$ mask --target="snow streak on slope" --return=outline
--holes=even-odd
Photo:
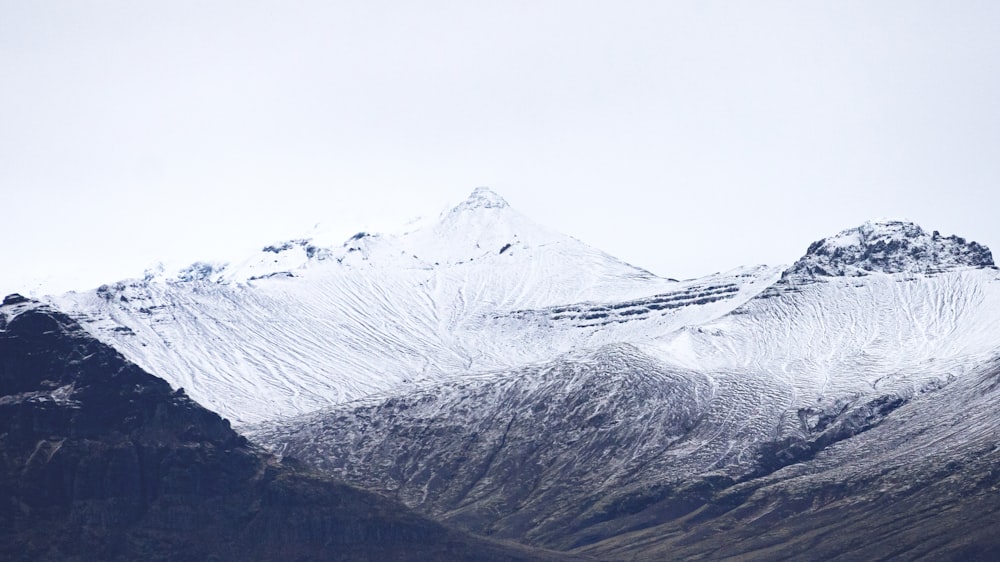
[[[334,248],[305,238],[274,245],[234,266],[197,263],[172,280],[158,276],[108,285],[88,293],[72,293],[51,299],[141,366],[185,390],[195,399],[240,424],[300,413],[394,387],[461,374],[513,368],[583,346],[642,339],[725,314],[760,292],[777,278],[777,269],[748,268],[685,283],[658,278],[565,236],[551,233],[517,213],[495,194],[480,188],[467,200],[427,226],[398,236],[360,233]],[[614,310],[615,323],[567,321],[576,309],[584,317],[623,304]]]

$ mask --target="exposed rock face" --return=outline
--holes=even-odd
[[[127,560],[313,560],[532,560],[551,556],[546,553],[503,546],[456,532],[411,513],[399,504],[279,462],[255,450],[222,419],[95,340],[66,316],[24,298],[8,297],[0,311],[0,558],[7,560],[74,559]]]
[[[942,237],[937,231],[930,234],[914,223],[902,221],[879,221],[866,223],[859,227],[846,230],[834,236],[817,241],[810,245],[805,256],[799,260],[786,272],[786,276],[795,274],[815,277],[832,276],[862,276],[873,272],[892,273],[934,273],[964,267],[994,267],[991,251],[984,246],[957,236]]]

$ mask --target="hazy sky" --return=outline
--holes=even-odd
[[[137,274],[157,259],[186,262],[229,255],[302,234],[319,221],[350,235],[357,230],[395,228],[412,216],[432,214],[481,185],[488,185],[533,219],[666,277],[693,277],[750,263],[789,264],[814,240],[875,217],[909,217],[928,228],[965,236],[1000,249],[1000,2],[838,1],[825,2],[509,1],[398,2],[0,1],[0,293],[23,289],[26,277],[54,278],[53,290],[83,288]]]

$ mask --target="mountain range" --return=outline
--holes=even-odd
[[[40,306],[76,337],[97,340],[126,364],[165,380],[194,409],[199,404],[229,420],[268,465],[301,467],[401,504],[475,542],[471,533],[539,549],[526,556],[613,559],[990,559],[997,550],[1000,422],[1000,274],[987,247],[899,220],[872,221],[813,243],[791,267],[749,266],[686,281],[661,278],[530,221],[490,190],[482,188],[438,218],[397,235],[359,233],[338,244],[312,237],[283,241],[231,263],[197,263],[172,275],[157,272],[84,291],[46,297]],[[0,395],[22,397],[25,390],[4,388]],[[49,362],[78,360],[64,353]]]

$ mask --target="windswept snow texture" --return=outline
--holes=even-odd
[[[768,373],[775,381],[795,389],[800,403],[809,404],[856,393],[889,391],[911,393],[926,384],[960,376],[992,355],[1000,345],[1000,333],[996,331],[1000,306],[1000,272],[993,269],[967,269],[930,275],[873,273],[861,280],[854,278],[830,278],[821,283],[782,286],[748,302],[729,315],[672,333],[658,340],[661,356],[668,362],[689,368],[733,370]]]
[[[470,198],[421,228],[400,235],[356,234],[340,245],[325,246],[317,240],[299,239],[272,245],[234,265],[196,263],[174,278],[151,274],[145,278],[106,285],[91,292],[67,294],[50,299],[142,367],[162,377],[204,405],[241,424],[303,413],[377,392],[452,376],[516,368],[576,349],[623,341],[644,341],[691,324],[722,317],[771,285],[781,271],[759,266],[685,282],[662,279],[567,237],[544,229],[510,208],[502,198],[487,189],[477,189]]]

